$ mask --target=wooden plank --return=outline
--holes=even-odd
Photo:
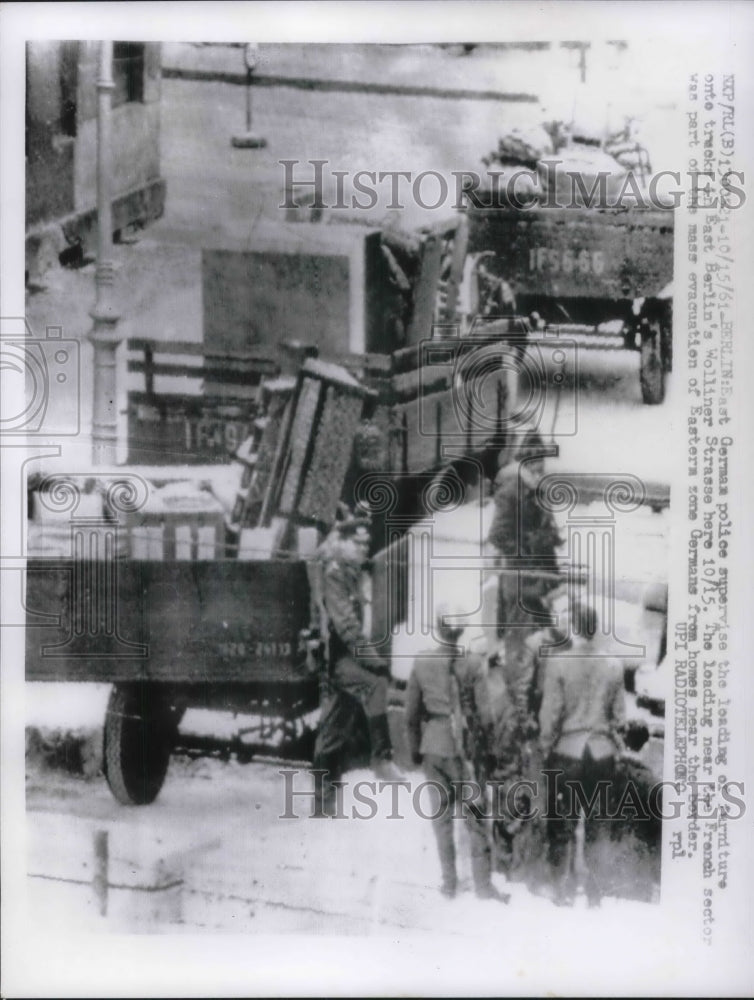
[[[225,366],[195,366],[183,364],[156,362],[150,365],[142,361],[130,360],[127,365],[128,372],[143,373],[149,372],[154,376],[186,377],[200,379],[211,379],[230,384],[243,384],[254,378],[258,380],[267,375],[277,374],[277,367],[273,365],[267,365],[263,367],[247,368],[243,370],[230,370]]]
[[[431,235],[426,238],[423,249],[419,279],[416,285],[413,316],[408,331],[408,339],[411,344],[415,344],[431,336],[433,318],[442,259],[442,241],[439,237]]]
[[[464,266],[468,249],[469,235],[468,219],[462,215],[458,220],[453,238],[451,268],[446,287],[446,295],[441,320],[448,322],[453,321],[457,314],[457,305],[459,290],[463,277]]]
[[[144,338],[129,338],[126,345],[130,351],[143,351],[150,349],[155,353],[170,355],[181,355],[202,356],[209,359],[214,359],[245,362],[256,362],[276,366],[276,362],[269,356],[258,352],[238,351],[214,351],[202,342],[166,341]]]
[[[128,338],[127,343],[127,349],[134,351],[142,351],[149,349],[161,353],[174,354],[205,355],[205,346],[202,342],[168,341],[164,341],[145,338]]]

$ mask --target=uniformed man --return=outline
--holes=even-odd
[[[525,434],[511,461],[509,449],[503,453],[503,464],[494,482],[494,514],[488,540],[499,555],[503,570],[510,559],[530,559],[530,565],[522,567],[522,573],[502,573],[500,577],[498,631],[501,636],[505,634],[507,625],[522,626],[528,622],[534,629],[543,623],[536,618],[545,611],[543,602],[548,592],[558,585],[557,581],[540,574],[557,574],[556,548],[562,543],[552,513],[546,510],[537,494],[537,487],[544,473],[544,443],[534,428]]]
[[[414,763],[423,765],[427,779],[433,783],[437,793],[432,812],[432,821],[438,847],[442,874],[442,894],[449,898],[455,897],[458,888],[453,820],[460,805],[470,833],[474,885],[477,897],[508,902],[508,897],[499,893],[492,884],[490,851],[484,817],[484,796],[480,783],[476,780],[467,753],[469,735],[475,733],[487,742],[492,724],[489,693],[480,658],[459,649],[458,641],[464,628],[449,623],[447,608],[438,610],[437,625],[438,645],[417,657],[414,662],[408,685],[406,701],[406,721],[409,749]]]
[[[618,661],[601,656],[595,641],[597,618],[593,607],[575,600],[571,608],[571,646],[567,656],[549,658],[545,673],[540,719],[540,738],[542,753],[549,771],[558,773],[552,776],[557,802],[555,811],[548,806],[547,829],[549,862],[553,881],[555,902],[561,905],[572,905],[574,893],[572,866],[578,815],[574,786],[579,786],[584,803],[591,802],[600,782],[607,782],[606,792],[614,781],[617,756],[622,746],[619,731],[625,723],[625,695],[623,671]],[[598,796],[594,808],[584,809],[584,859],[587,870],[586,895],[590,906],[599,905],[602,894],[596,866],[598,842],[603,839],[606,803],[601,804]]]
[[[516,307],[515,297],[511,286],[501,277],[491,272],[483,263],[479,262],[476,272],[478,287],[478,308],[475,315],[490,318],[496,318],[513,314]]]
[[[555,628],[534,631],[514,629],[491,661],[490,674],[505,693],[502,709],[496,717],[493,736],[491,774],[496,802],[494,832],[497,864],[505,871],[510,881],[526,881],[534,891],[544,878],[544,831],[540,790],[542,761],[539,749],[539,713],[546,660],[541,654],[541,649],[564,638]],[[515,796],[510,793],[518,787]]]
[[[322,603],[328,620],[330,680],[332,693],[324,705],[314,751],[314,769],[327,772],[318,794],[323,808],[327,813],[333,801],[333,781],[339,780],[344,770],[354,762],[354,744],[366,745],[377,776],[383,780],[395,780],[402,776],[392,764],[392,750],[387,717],[387,697],[390,669],[389,660],[364,652],[369,642],[364,630],[365,596],[365,573],[370,541],[368,529],[363,519],[352,517],[340,522],[338,543],[330,546],[331,557],[324,568]]]

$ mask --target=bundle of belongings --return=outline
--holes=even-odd
[[[601,130],[585,118],[573,122],[568,130],[557,127],[558,123],[527,128],[512,128],[500,137],[496,148],[481,159],[489,172],[501,175],[494,181],[497,193],[494,205],[501,207],[525,208],[541,204],[550,207],[602,207],[618,204],[622,207],[642,203],[649,162],[647,152],[633,139],[631,144],[632,156],[627,158],[623,146],[612,144],[608,147],[603,141]]]
[[[225,551],[224,509],[211,484],[188,468],[172,467],[153,477],[129,470],[93,475],[86,473],[33,473],[28,482],[27,552],[29,556],[46,558],[105,559],[112,555],[141,560],[205,560],[222,558]]]
[[[526,128],[513,127],[499,138],[497,148],[481,160],[485,165],[494,169],[501,165],[518,165],[526,167],[535,168],[538,161],[554,153],[553,140],[543,126],[533,126]]]

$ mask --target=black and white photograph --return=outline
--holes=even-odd
[[[4,4],[2,301],[0,319],[2,506],[3,994],[8,996],[387,995],[751,995],[748,718],[752,702],[747,460],[751,462],[748,323],[754,19],[746,4],[503,2],[490,3]]]

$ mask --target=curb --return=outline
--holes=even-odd
[[[472,90],[410,85],[362,82],[286,76],[254,73],[250,79],[253,87],[286,87],[299,90],[433,98],[456,100],[476,100],[506,103],[539,103],[539,96],[524,92],[512,93],[489,90]],[[205,70],[163,66],[162,79],[178,79],[205,82],[220,82],[235,85],[247,85],[248,77],[245,73],[216,70]]]

